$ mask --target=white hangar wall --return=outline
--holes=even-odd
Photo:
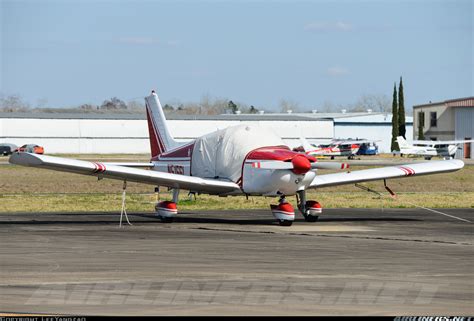
[[[82,118],[78,119],[24,118],[0,118],[0,143],[12,143],[19,146],[30,143],[38,144],[44,147],[46,153],[73,153],[96,154],[127,153],[150,153],[147,122],[141,119],[88,119]],[[309,138],[322,139],[332,139],[334,131],[333,120],[291,120],[287,121],[273,120],[212,120],[188,119],[186,120],[169,120],[168,122],[171,133],[178,141],[187,141],[210,132],[230,126],[245,123],[257,123],[261,126],[272,129],[291,147],[299,145],[299,139],[301,135]]]

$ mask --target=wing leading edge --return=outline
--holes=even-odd
[[[181,175],[128,167],[111,164],[94,162],[26,153],[13,153],[9,160],[10,163],[15,164],[48,169],[102,177],[151,184],[157,186],[166,186],[172,188],[177,188],[212,194],[225,194],[239,191],[240,189],[238,185],[232,182]]]
[[[456,171],[464,167],[464,163],[460,160],[445,160],[441,161],[437,161],[421,163],[396,166],[392,166],[349,172],[329,174],[317,175],[308,188],[316,188],[340,185],[358,183],[368,181],[397,178],[438,173],[442,173]]]

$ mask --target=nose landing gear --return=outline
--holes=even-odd
[[[278,221],[281,226],[291,226],[294,220],[295,212],[294,214],[294,209],[291,204],[287,202],[284,195],[280,197],[278,205],[270,205],[271,211],[274,216]]]

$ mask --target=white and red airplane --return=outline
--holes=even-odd
[[[359,140],[345,140],[337,139],[325,144],[321,144],[317,145],[311,144],[302,136],[300,139],[303,149],[306,154],[314,157],[318,157],[322,156],[326,157],[330,157],[333,159],[338,156],[343,156],[352,159],[358,152],[362,143],[371,143],[375,141],[363,139]]]
[[[291,225],[295,217],[295,210],[285,197],[292,195],[297,195],[297,206],[307,221],[315,221],[323,210],[317,201],[306,200],[306,190],[369,181],[456,171],[463,167],[464,163],[459,160],[449,160],[379,168],[329,174],[317,175],[317,170],[325,168],[346,168],[345,164],[329,162],[318,162],[314,157],[292,151],[285,144],[280,137],[270,130],[253,125],[244,124],[226,128],[206,135],[186,144],[179,145],[170,134],[164,114],[157,95],[153,90],[151,95],[145,98],[152,157],[150,163],[102,163],[26,153],[14,153],[10,158],[10,163],[107,178],[151,184],[157,186],[164,186],[173,189],[173,200],[158,202],[155,208],[158,216],[167,222],[177,215],[178,194],[181,189],[193,192],[224,196],[242,195],[269,196],[279,197],[279,203],[271,206],[271,211],[281,225]]]

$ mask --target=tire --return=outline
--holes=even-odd
[[[279,220],[279,225],[282,226],[291,226],[293,222],[294,221],[286,220]]]
[[[305,217],[305,221],[308,222],[316,222],[318,220],[319,216],[308,215],[306,216]]]
[[[172,223],[173,221],[173,217],[165,217],[161,216],[160,219],[162,223]]]

